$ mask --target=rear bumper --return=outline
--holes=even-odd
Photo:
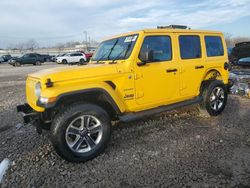
[[[39,113],[34,111],[26,102],[25,104],[19,105],[17,107],[17,112],[21,113],[22,114],[24,123],[27,124],[31,123],[39,119]]]

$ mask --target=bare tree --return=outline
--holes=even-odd
[[[242,42],[246,42],[246,41],[250,42],[250,37],[239,37],[241,36],[233,37],[234,36],[230,33],[224,33],[225,40],[228,47],[234,47],[235,45],[236,44]]]
[[[230,33],[224,33],[225,40],[228,47],[233,47],[234,46],[233,37],[232,39],[232,34]]]
[[[16,46],[16,48],[20,50],[21,53],[25,48],[25,43],[18,43]]]
[[[26,49],[33,51],[34,49],[38,48],[38,44],[34,39],[30,39],[32,40],[29,40],[25,43]]]
[[[58,43],[55,47],[60,51],[62,51],[65,46],[63,43]]]

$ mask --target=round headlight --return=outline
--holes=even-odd
[[[39,81],[37,84],[36,82],[35,89],[35,94],[38,98],[41,94],[41,84]]]

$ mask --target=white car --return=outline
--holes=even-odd
[[[56,58],[56,62],[59,64],[74,64],[78,63],[82,64],[87,61],[85,54],[78,52],[72,52],[74,53],[70,53],[63,55],[65,56],[58,57]]]

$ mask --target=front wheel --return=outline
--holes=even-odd
[[[54,147],[57,153],[63,158],[68,161],[75,162],[84,162],[94,158],[104,151],[109,141],[111,133],[111,121],[106,111],[105,111],[100,107],[96,105],[92,104],[77,104],[67,107],[57,114],[52,124],[51,129],[51,140]]]
[[[20,67],[21,66],[20,62],[15,62],[14,66],[16,67]]]
[[[68,63],[66,59],[63,59],[62,62],[62,64],[67,64]]]
[[[205,83],[204,84],[202,91],[203,101],[200,108],[206,110],[209,115],[212,116],[216,116],[220,114],[224,109],[227,103],[227,99],[228,95],[227,94],[227,90],[225,86],[222,82],[223,81],[216,80],[212,81],[208,81]]]

